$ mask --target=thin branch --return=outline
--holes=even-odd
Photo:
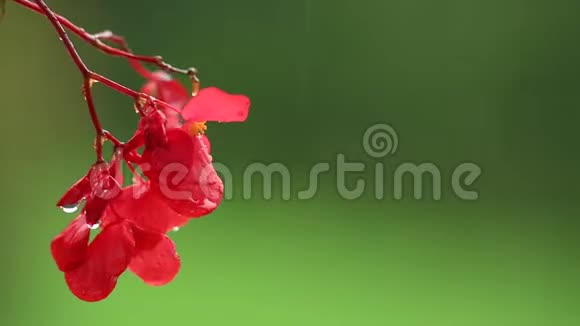
[[[113,43],[120,47],[124,51],[128,53],[132,53],[125,39],[121,36],[113,34],[112,32],[107,30],[102,32],[93,34],[92,36],[99,41],[108,41]],[[136,60],[137,59],[128,58],[128,60],[133,69],[138,73],[145,79],[154,79],[154,74],[143,66],[140,61]]]
[[[89,70],[80,57],[74,46],[60,22],[54,12],[48,7],[44,1],[40,0],[34,0],[39,8],[49,20],[55,29],[60,39],[63,43],[69,55],[73,60],[75,64],[81,72],[85,78],[89,75]]]
[[[126,47],[123,49],[118,49],[110,46],[102,42],[101,39],[106,35],[112,38],[119,38],[126,44],[122,38],[115,36],[112,32],[108,31],[94,35],[87,32],[82,28],[76,25],[67,19],[53,12],[53,14],[60,23],[83,40],[101,51],[109,55],[123,57],[154,65],[165,71],[182,74],[192,77],[196,72],[195,68],[182,69],[175,67],[164,61],[161,56],[147,56],[134,54]],[[39,3],[35,0],[36,4],[30,1],[24,0],[12,0],[15,2],[31,10],[41,14],[46,15]]]
[[[95,150],[98,162],[104,161],[102,150],[102,135],[103,129],[95,109],[91,91],[92,83],[91,76],[91,72],[80,57],[74,46],[63,27],[55,15],[43,0],[34,0],[51,23],[55,29],[66,49],[69,55],[72,59],[84,78],[82,91],[88,107],[90,116],[96,133],[95,146]]]
[[[96,134],[95,143],[95,150],[97,157],[97,161],[101,162],[104,161],[103,156],[103,129],[95,109],[91,88],[92,88],[92,79],[85,77],[83,84],[83,94],[88,107],[91,120],[95,129]],[[43,0],[36,0],[41,1]]]
[[[144,93],[138,92],[90,70],[86,65],[78,53],[64,28],[65,26],[86,41],[104,52],[109,54],[128,58],[134,69],[148,79],[153,75],[139,62],[153,63],[164,69],[169,71],[183,73],[189,75],[193,82],[198,85],[197,72],[193,67],[187,70],[175,68],[164,62],[161,57],[154,57],[140,56],[132,54],[123,38],[107,31],[91,35],[65,18],[54,13],[43,0],[34,0],[35,4],[25,0],[12,0],[30,9],[42,14],[48,18],[75,64],[83,77],[83,85],[82,90],[96,134],[95,145],[95,150],[98,162],[104,161],[103,156],[103,141],[108,140],[117,145],[123,144],[111,134],[104,130],[96,112],[92,95],[92,86],[94,82],[98,82],[116,91],[131,97],[137,103],[145,101],[154,106],[161,106],[179,113],[181,112],[169,104]],[[122,50],[106,45],[102,40],[110,41],[120,46]],[[144,115],[143,110],[138,110],[139,114]]]
[[[115,147],[120,147],[124,146],[124,143],[119,140],[112,134],[108,131],[107,130],[103,130],[103,137],[110,141]]]

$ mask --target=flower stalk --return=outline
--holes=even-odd
[[[155,105],[175,110],[171,105],[143,93],[131,89],[89,69],[80,56],[66,31],[65,27],[89,44],[109,55],[127,58],[134,69],[146,79],[152,79],[154,75],[140,63],[147,63],[155,65],[164,71],[183,74],[189,76],[193,81],[197,81],[197,70],[193,68],[185,69],[177,68],[165,62],[161,56],[149,56],[137,55],[132,53],[123,37],[116,35],[109,31],[93,34],[88,33],[83,29],[64,17],[57,14],[48,6],[44,0],[12,0],[24,7],[47,17],[61,40],[69,56],[73,61],[83,78],[82,92],[88,107],[90,117],[96,133],[95,146],[95,151],[98,163],[104,161],[102,150],[103,140],[111,140],[111,134],[105,137],[103,128],[95,108],[92,93],[92,86],[94,82],[98,82],[120,93],[127,95],[137,102],[141,99],[146,99]],[[108,45],[102,41],[109,41],[121,46],[121,50]]]

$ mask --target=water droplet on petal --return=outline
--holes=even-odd
[[[100,223],[97,223],[93,224],[87,224],[87,227],[92,230],[95,230],[99,228],[100,227]]]
[[[180,228],[178,227],[173,227],[172,231],[175,232],[179,231]]]
[[[77,211],[79,206],[79,204],[72,204],[74,205],[70,205],[59,207],[64,211],[62,212],[69,213],[73,213]]]

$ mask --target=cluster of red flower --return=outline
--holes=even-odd
[[[250,102],[245,95],[232,95],[213,87],[201,89],[193,96],[177,81],[164,72],[151,73],[141,92],[151,96],[136,104],[141,118],[134,136],[125,143],[117,143],[110,162],[98,161],[89,169],[88,173],[71,187],[58,202],[58,206],[71,211],[84,202],[81,212],[52,242],[51,251],[58,268],[64,273],[66,282],[72,293],[84,301],[98,301],[107,297],[114,289],[118,278],[127,268],[149,285],[163,285],[173,280],[180,268],[180,260],[174,244],[166,233],[187,223],[190,218],[198,218],[214,211],[221,201],[223,194],[223,184],[213,167],[209,141],[205,134],[207,121],[230,122],[243,121],[247,118]],[[121,168],[124,160],[133,173],[132,184],[125,186]],[[170,105],[159,107],[151,97]],[[91,230],[101,231],[89,242]],[[142,171],[142,176],[134,167]]]
[[[180,260],[173,243],[166,233],[187,223],[189,219],[202,217],[214,211],[221,202],[223,195],[223,184],[213,167],[209,141],[205,134],[207,121],[226,122],[242,122],[247,118],[250,102],[246,96],[229,94],[214,87],[200,89],[196,70],[175,68],[158,56],[145,56],[132,53],[123,38],[108,31],[92,34],[51,10],[44,0],[13,0],[18,4],[48,18],[83,78],[83,93],[96,134],[95,143],[96,161],[85,175],[70,188],[56,204],[67,212],[74,212],[84,202],[81,212],[51,243],[51,252],[57,266],[64,274],[67,285],[73,294],[84,301],[98,301],[108,297],[115,287],[119,276],[128,268],[146,283],[152,285],[164,285],[174,279],[180,268]],[[94,106],[91,89],[96,81],[113,90],[133,98],[140,121],[134,135],[126,142],[121,142],[103,128]],[[95,48],[109,55],[126,58],[137,73],[148,80],[139,93],[89,69],[77,52],[65,28]],[[189,76],[194,84],[191,94],[166,72],[179,73]],[[112,157],[108,163],[103,156],[103,143],[106,139],[115,145]],[[133,174],[131,185],[125,185],[122,169],[123,161]],[[144,67],[143,63],[155,65],[162,70],[153,73]],[[92,229],[100,231],[91,242],[90,237]],[[6,1],[0,0],[1,15]],[[118,48],[105,43],[114,43]]]

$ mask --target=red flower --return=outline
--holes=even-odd
[[[157,72],[142,90],[169,104],[173,108],[159,108],[148,102],[143,107],[143,116],[133,137],[126,144],[118,143],[110,163],[99,162],[92,166],[88,173],[70,188],[58,202],[59,206],[70,212],[85,200],[85,205],[80,213],[62,233],[53,240],[51,246],[52,255],[59,269],[64,272],[67,285],[73,294],[84,301],[97,301],[106,298],[115,288],[118,277],[128,268],[146,283],[152,285],[163,285],[174,279],[180,268],[180,260],[173,243],[165,233],[187,223],[189,219],[207,215],[217,208],[223,198],[223,184],[212,164],[209,139],[204,135],[206,129],[205,121],[244,121],[247,117],[250,99],[241,95],[231,95],[215,88],[203,88],[196,96],[190,97],[182,86],[169,78],[167,74]],[[121,163],[124,159],[134,173],[132,184],[123,188]],[[99,227],[103,230],[89,243],[90,231]],[[144,177],[134,170],[134,165],[141,169]],[[143,147],[142,156],[137,150]]]
[[[143,119],[142,129],[145,134],[145,149],[139,163],[145,175],[150,181],[150,192],[161,197],[173,211],[185,216],[198,217],[209,214],[217,208],[223,196],[223,183],[211,164],[210,145],[209,139],[205,135],[205,121],[215,121],[226,122],[243,121],[247,118],[250,101],[246,96],[229,94],[214,87],[202,89],[196,96],[190,98],[179,83],[169,80],[161,73],[157,73],[164,78],[149,81],[143,89],[159,96],[161,100],[171,103],[184,105],[181,115],[185,121],[185,125],[170,119],[163,124],[157,112]],[[175,113],[166,109],[165,114]],[[149,139],[159,140],[154,142]],[[169,223],[170,227],[175,223]]]
[[[90,229],[86,222],[85,216],[81,214],[58,236],[54,239],[51,245],[51,251],[59,269],[65,273],[65,280],[71,292],[79,298],[86,301],[98,301],[108,297],[115,287],[119,276],[128,268],[146,283],[154,286],[163,285],[174,279],[180,268],[180,259],[176,252],[174,243],[164,233],[147,231],[138,227],[130,221],[116,216],[112,218],[110,223],[104,224],[102,230],[89,245],[88,244]],[[106,214],[115,214],[109,209]]]

